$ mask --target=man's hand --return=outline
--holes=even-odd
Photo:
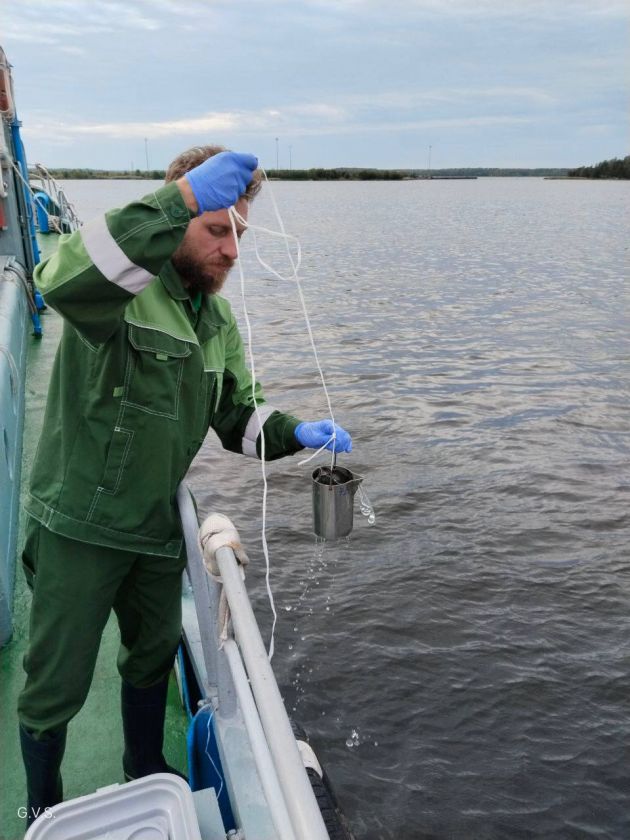
[[[253,173],[259,164],[255,155],[232,152],[221,152],[207,159],[203,163],[186,173],[177,183],[189,208],[200,215],[204,212],[220,210],[234,205],[243,194],[252,179]]]
[[[350,434],[341,427],[328,420],[300,423],[295,430],[295,438],[303,447],[318,449],[326,445],[326,449],[337,452],[350,452],[352,448],[352,442]],[[335,432],[335,440],[331,439]]]

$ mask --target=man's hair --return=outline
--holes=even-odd
[[[211,157],[221,152],[228,151],[225,147],[217,145],[193,146],[173,160],[166,171],[165,182],[168,183],[176,180]],[[262,170],[256,169],[250,182],[242,197],[250,203],[262,188]]]

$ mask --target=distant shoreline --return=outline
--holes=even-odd
[[[267,177],[271,180],[296,181],[390,181],[446,179],[469,179],[489,177],[532,177],[567,178],[569,169],[540,168],[536,169],[464,168],[434,169],[430,170],[351,168],[312,168],[310,169],[293,169],[267,170]],[[165,170],[105,170],[86,168],[72,168],[60,167],[47,169],[54,178],[65,180],[81,179],[90,180],[164,180]]]

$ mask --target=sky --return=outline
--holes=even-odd
[[[630,0],[126,0],[2,0],[0,42],[13,68],[16,101],[30,163],[107,169],[164,168],[180,151],[195,144],[214,143],[257,154],[265,168],[360,166],[384,168],[505,167],[571,167],[630,154]]]

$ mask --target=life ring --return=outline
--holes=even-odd
[[[0,47],[0,111],[4,119],[11,121],[14,119],[15,113],[13,98],[11,74],[9,65],[4,52]]]

